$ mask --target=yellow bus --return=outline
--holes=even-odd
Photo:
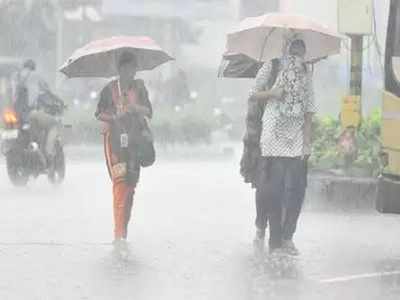
[[[377,205],[378,212],[387,213],[393,213],[400,214],[400,0],[391,0],[387,32],[385,58],[385,87],[383,92],[382,111],[381,141],[382,145],[382,171],[378,182]]]

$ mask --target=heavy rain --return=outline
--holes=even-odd
[[[146,0],[0,0],[0,300],[57,300],[70,299],[119,300],[166,299],[311,300],[400,299],[400,85],[400,0]]]

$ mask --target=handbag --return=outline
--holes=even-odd
[[[148,167],[154,164],[154,163],[156,159],[156,151],[155,151],[153,134],[152,132],[147,118],[144,118],[143,124],[140,136],[139,135],[139,140],[137,144],[137,153],[139,162],[142,167]]]

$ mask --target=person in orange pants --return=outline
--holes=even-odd
[[[131,215],[131,211],[133,204],[133,198],[140,174],[140,165],[132,141],[139,132],[136,120],[146,117],[151,119],[152,115],[152,109],[151,104],[148,98],[148,93],[142,80],[135,80],[137,65],[136,57],[132,54],[127,52],[121,55],[119,59],[118,68],[120,74],[119,78],[110,82],[102,91],[95,116],[99,120],[105,123],[104,134],[104,143],[105,155],[107,166],[113,185],[114,235],[114,245],[118,248],[127,248],[127,240],[128,225]]]
[[[127,235],[128,225],[131,215],[131,211],[133,204],[133,198],[135,190],[135,186],[128,183],[125,178],[120,178],[117,176],[111,176],[113,183],[113,201],[114,221],[115,225],[114,232],[115,242],[122,239],[127,240]],[[112,170],[114,166],[118,164],[118,159],[116,155],[112,153],[112,144],[110,138],[110,133],[106,131],[105,136],[105,141],[106,153],[105,151],[107,165],[108,169]]]

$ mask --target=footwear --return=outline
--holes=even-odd
[[[254,237],[253,244],[254,252],[256,256],[260,256],[263,255],[265,246],[265,230],[263,230],[257,229],[255,239]]]
[[[298,256],[300,253],[296,246],[295,245],[293,241],[294,240],[284,240],[283,243],[283,248],[287,254],[288,254],[292,256]]]
[[[265,229],[261,229],[257,228],[256,231],[256,238],[259,239],[265,239]]]
[[[270,247],[269,252],[268,260],[269,262],[272,266],[279,266],[281,261],[286,257],[288,256],[287,252],[282,248],[275,248],[271,249]]]
[[[255,254],[263,254],[264,252],[265,244],[265,240],[263,239],[255,238],[253,241],[253,246]]]
[[[115,239],[113,242],[114,250],[117,254],[123,258],[127,258],[129,254],[129,248],[128,243],[126,239]]]
[[[287,253],[284,248],[277,248],[271,249],[270,247],[269,252],[269,259],[272,261],[278,261],[282,259],[283,257],[287,257],[288,254]]]

